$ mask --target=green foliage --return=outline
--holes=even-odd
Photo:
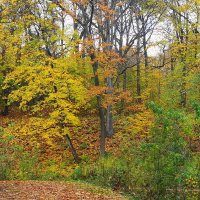
[[[82,165],[78,167],[75,169],[73,175],[72,173],[72,178],[76,180],[79,179],[85,180],[89,180],[97,184],[103,185],[109,187],[118,188],[118,187],[126,184],[126,179],[125,175],[126,167],[125,160],[122,160],[108,156],[109,157],[102,158],[96,162],[92,165],[88,165],[86,166]]]
[[[199,119],[200,117],[200,104],[196,103],[198,102],[193,102],[192,105],[194,109],[196,114],[196,118]]]
[[[186,140],[187,136],[192,134],[193,130],[188,122],[189,117],[185,112],[172,109],[166,110],[152,102],[148,104],[155,114],[155,122],[147,141],[143,141],[142,143],[136,143],[130,149],[122,148],[124,149],[120,157],[116,157],[110,156],[102,158],[93,164],[82,165],[75,170],[72,177],[75,179],[87,180],[101,185],[123,190],[132,193],[140,199],[170,199],[181,198],[191,194],[183,191],[188,188],[198,189],[199,179],[198,181],[199,173],[199,156],[193,155],[189,147],[188,141]],[[192,180],[192,186],[187,184]],[[194,194],[192,198],[196,198]]]
[[[86,149],[88,146],[88,144],[84,142],[80,144],[80,148],[82,149]]]
[[[17,178],[23,180],[29,180],[38,179],[39,173],[41,169],[40,170],[40,166],[38,158],[37,152],[33,152],[32,155],[28,152],[24,151],[26,152],[22,152],[22,155],[20,156],[19,165],[19,171],[17,173]]]
[[[141,149],[146,157],[145,160],[145,168],[150,174],[151,189],[156,196],[156,198],[161,198],[167,194],[167,189],[174,188],[175,190],[180,187],[182,187],[182,176],[184,172],[186,161],[190,159],[189,148],[188,150],[187,144],[184,138],[184,128],[181,126],[184,121],[184,114],[175,110],[163,111],[157,106],[153,104],[152,108],[156,115],[156,120],[155,125],[152,130],[152,136],[149,143],[141,145]]]
[[[55,180],[59,180],[63,179],[63,174],[62,174],[66,169],[66,163],[59,163],[58,165],[57,161],[53,160],[46,160],[46,162],[41,162],[40,157],[39,158],[40,152],[37,150],[26,150],[21,146],[15,144],[15,136],[6,134],[3,129],[2,127],[0,130],[0,180],[12,180],[16,179],[19,180]]]
[[[0,180],[15,179],[20,179],[24,180],[34,179],[38,178],[38,174],[40,170],[40,167],[38,163],[38,158],[37,153],[38,152],[34,151],[30,153],[26,151],[20,146],[14,143],[14,136],[10,135],[6,135],[6,134],[2,128],[1,127],[0,134]]]
[[[42,171],[42,173],[40,173],[39,179],[44,180],[58,180],[62,178],[59,170],[59,167],[55,160],[50,160],[52,159],[48,160]]]
[[[8,179],[11,169],[11,168],[13,161],[7,157],[6,151],[7,153],[10,149],[11,151],[14,149],[11,149],[7,148],[8,144],[12,139],[12,137],[2,138],[2,137],[4,133],[2,128],[0,128],[0,180]]]

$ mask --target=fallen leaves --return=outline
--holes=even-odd
[[[0,200],[12,200],[10,199],[19,200],[74,200],[84,200],[88,199],[93,200],[125,200],[125,198],[111,191],[103,189],[99,190],[98,187],[95,187],[87,186],[83,184],[72,183],[68,182],[66,183],[62,182],[30,181],[0,181]]]

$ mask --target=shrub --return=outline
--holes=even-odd
[[[75,169],[72,178],[75,179],[89,180],[93,182],[97,183],[101,185],[108,186],[114,188],[122,187],[125,183],[126,181],[124,176],[126,171],[127,171],[125,163],[123,160],[108,156],[100,159],[92,165],[87,165],[85,166],[81,165]]]
[[[38,156],[36,151],[31,152],[31,153],[24,150],[23,147],[14,143],[14,136],[12,135],[6,135],[3,129],[4,128],[0,128],[0,180],[19,179],[36,179],[38,176],[39,171]]]
[[[184,199],[188,195],[185,191],[189,188],[188,184],[188,180],[192,180],[193,182],[191,186],[196,189],[199,189],[199,155],[193,155],[189,147],[187,140],[187,136],[193,134],[192,124],[188,122],[188,117],[186,113],[182,111],[172,109],[166,110],[151,102],[149,106],[153,111],[155,115],[155,121],[147,141],[135,142],[131,148],[123,148],[121,156],[117,158],[112,156],[108,156],[100,159],[93,164],[87,165],[82,165],[77,168],[72,176],[75,179],[80,179],[96,183],[104,186],[108,186],[114,189],[119,189],[133,194],[140,199],[160,199],[158,200],[167,199]]]

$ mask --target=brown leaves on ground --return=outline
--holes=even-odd
[[[0,181],[0,200],[88,200],[125,200],[125,198],[110,191],[104,189],[100,189],[97,187],[86,186],[82,184],[69,183],[38,181]]]

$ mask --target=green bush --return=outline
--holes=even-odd
[[[188,194],[186,190],[191,187],[187,184],[190,179],[194,182],[192,187],[199,190],[199,155],[193,154],[188,144],[187,137],[192,135],[194,131],[190,122],[190,118],[184,111],[174,110],[175,109],[166,110],[158,106],[152,102],[148,105],[153,111],[155,115],[155,122],[148,140],[149,141],[135,142],[131,148],[123,150],[120,157],[109,156],[102,158],[93,164],[82,165],[77,168],[72,176],[75,179],[80,179],[99,184],[103,186],[108,186],[114,189],[119,189],[133,194],[140,199],[186,199]],[[198,199],[194,196],[187,198],[191,199]]]
[[[126,168],[127,166],[123,163],[125,163],[123,160],[107,156],[109,157],[102,158],[100,159],[92,165],[81,165],[75,169],[72,178],[78,180],[76,179],[89,180],[95,182],[101,185],[112,187],[114,188],[121,187],[126,183],[125,176],[124,176],[127,170]]]
[[[0,128],[0,180],[4,180],[19,179],[24,180],[33,179],[37,179],[39,174],[40,168],[38,160],[38,156],[36,151],[31,152],[31,153],[26,151],[20,146],[14,143],[14,139],[15,139],[13,135],[6,135],[3,129],[4,128]]]

